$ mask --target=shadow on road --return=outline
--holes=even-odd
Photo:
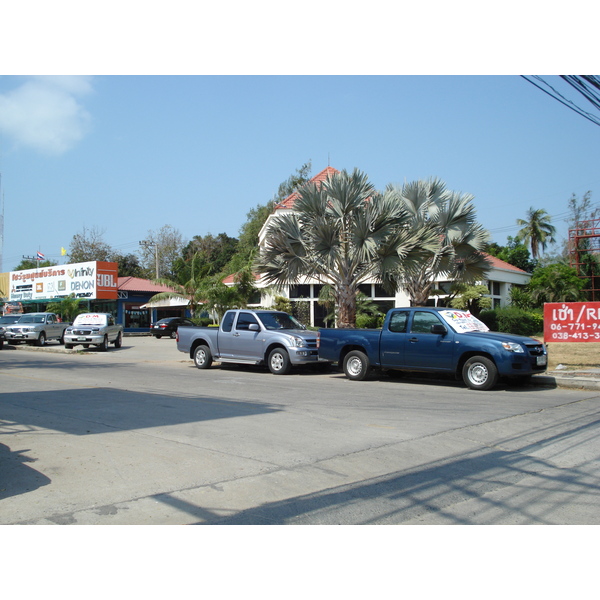
[[[52,480],[24,463],[33,462],[35,460],[23,455],[28,451],[28,449],[12,450],[7,445],[0,443],[0,500],[32,491],[38,488],[49,484]]]

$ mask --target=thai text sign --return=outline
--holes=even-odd
[[[88,262],[54,266],[10,272],[10,280],[9,301],[20,301],[54,299],[65,297],[72,294],[76,297],[90,299],[116,299],[118,283],[118,264],[113,262],[90,261]]]
[[[600,302],[567,302],[565,303],[545,303],[544,308],[544,342],[600,342]]]

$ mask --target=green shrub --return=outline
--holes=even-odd
[[[536,309],[525,310],[512,306],[481,312],[478,318],[488,326],[491,330],[519,335],[529,336],[537,334],[543,331],[543,311]]]
[[[490,330],[494,331],[498,331],[498,323],[497,319],[496,310],[492,309],[487,310],[482,310],[477,318],[483,322]]]

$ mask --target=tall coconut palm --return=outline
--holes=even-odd
[[[557,229],[551,223],[551,218],[545,209],[535,209],[532,207],[528,210],[526,219],[517,219],[517,224],[523,228],[516,234],[516,239],[523,242],[526,245],[530,245],[532,257],[535,261],[539,258],[540,248],[544,251],[548,242],[555,243],[554,235]]]
[[[476,214],[472,195],[448,191],[444,182],[436,178],[407,183],[402,186],[388,186],[388,191],[396,195],[399,202],[410,215],[410,227],[418,232],[427,226],[431,227],[438,233],[439,245],[432,250],[419,265],[400,274],[398,284],[405,289],[411,300],[411,305],[424,306],[437,280],[441,277],[459,283],[473,283],[484,278],[490,264],[483,253],[483,249],[487,240],[487,234],[481,225],[476,222]]]
[[[356,299],[359,285],[370,279],[380,281],[392,294],[395,290],[398,272],[414,268],[440,244],[436,231],[426,223],[418,231],[410,228],[410,215],[397,201],[395,194],[388,192],[381,194],[376,191],[365,174],[355,169],[350,175],[346,170],[331,176],[320,185],[310,183],[300,190],[292,212],[276,217],[268,227],[265,246],[261,250],[255,265],[266,283],[297,284],[303,276],[313,277],[322,283],[329,283],[334,289],[339,327],[354,327],[356,318]]]

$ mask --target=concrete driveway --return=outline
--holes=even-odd
[[[324,374],[307,370],[276,377],[263,368],[217,366],[203,372],[176,349],[174,340],[127,336],[121,350],[68,352],[56,344],[41,349],[4,347],[0,354],[0,524],[600,524],[600,437],[600,394],[593,390],[569,390],[532,386],[520,388],[506,385],[489,392],[475,392],[452,380],[378,378],[364,382],[351,382],[336,372]]]

